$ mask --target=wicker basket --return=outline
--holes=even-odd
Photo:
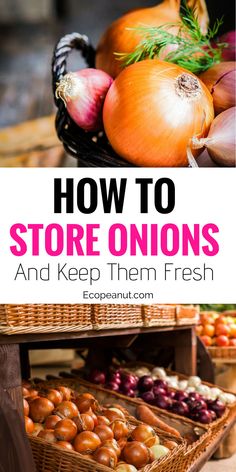
[[[153,304],[151,305],[143,305],[143,312],[144,326],[148,327],[151,326],[174,326],[176,323],[176,309],[175,305],[163,305]]]
[[[81,331],[92,329],[91,318],[90,314],[92,306],[84,304],[67,304],[63,305],[59,304],[27,304],[21,305],[5,304],[0,306],[0,333],[10,335],[15,334],[47,333]]]
[[[192,324],[190,325],[196,324],[199,322],[200,310],[199,306],[195,306],[191,305],[187,306],[179,305],[176,308],[176,324],[179,325],[185,325]]]
[[[207,349],[212,359],[224,359],[225,361],[233,359],[236,359],[236,347],[226,347],[210,346],[212,347],[208,347]]]
[[[143,321],[141,305],[126,305],[122,304],[118,305],[112,304],[96,304],[92,306],[92,321],[93,329],[99,330],[104,329],[122,328],[143,327]]]
[[[38,472],[70,472],[74,471],[91,472],[111,472],[112,469],[103,466],[95,462],[83,458],[82,455],[76,452],[68,452],[52,444],[47,443],[39,438],[35,438],[29,437],[36,466]],[[185,448],[185,441],[180,438],[176,438],[169,434],[157,428],[154,428],[160,439],[171,439],[178,443],[177,447],[164,457],[141,469],[140,472],[153,472],[157,470],[160,472],[183,472],[182,466]],[[74,389],[79,393],[90,392],[94,394],[99,402],[105,403],[115,400],[115,396],[108,392],[102,389],[97,389],[94,385],[81,381],[59,379],[38,384],[39,389],[47,387],[55,387],[58,385],[66,385]],[[127,419],[133,427],[141,423],[130,415]]]
[[[205,425],[201,425],[192,421],[187,418],[176,415],[163,410],[157,409],[149,405],[149,407],[154,413],[158,413],[158,417],[164,421],[168,425],[180,432],[181,436],[184,437],[194,436],[195,440],[189,444],[186,443],[184,449],[182,460],[177,464],[179,468],[173,469],[176,471],[183,472],[187,471],[190,467],[202,453],[215,437],[211,430]],[[60,379],[57,383],[69,385],[71,387],[82,393],[87,392],[95,393],[97,400],[101,403],[118,403],[129,411],[132,416],[135,416],[137,404],[136,400],[127,397],[121,394],[107,390],[100,386],[95,385],[82,379],[76,380],[72,379],[70,380]],[[163,434],[163,430],[155,429]],[[50,385],[55,386],[54,380]]]
[[[232,417],[232,416],[236,416],[236,402],[231,405],[228,405],[224,413],[221,418],[219,418],[208,425],[208,427],[214,435],[218,433],[228,422]],[[128,363],[123,367],[127,369],[132,369],[135,365],[140,367],[144,366],[152,370],[155,366],[151,364],[144,362],[137,361],[137,362]],[[164,369],[168,375],[178,376],[180,380],[188,380],[189,377],[183,374],[167,369]],[[216,385],[203,381],[202,380],[202,384],[211,387],[216,387]],[[203,425],[190,419],[187,419],[192,422],[199,427]],[[233,393],[225,388],[220,387],[221,390],[227,393]],[[157,412],[164,411],[157,407],[153,407]],[[142,401],[137,398],[135,400],[139,402]],[[179,418],[183,418],[177,415]]]

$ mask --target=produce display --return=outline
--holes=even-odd
[[[152,425],[142,422],[132,423],[129,414],[125,409],[117,404],[111,405],[101,405],[91,393],[79,393],[65,386],[58,386],[54,388],[41,388],[39,391],[32,387],[30,383],[25,382],[23,386],[25,425],[26,431],[29,435],[36,436],[63,449],[80,453],[85,458],[119,471],[129,471],[134,472],[170,453],[178,444],[171,436],[167,437],[157,434]],[[175,437],[179,437],[179,433],[173,429]],[[162,422],[168,432],[172,430]]]
[[[206,347],[214,346],[223,347],[236,347],[236,317],[227,315],[228,314],[213,312],[202,312],[200,315],[200,324],[196,328],[197,335],[199,336]]]
[[[188,417],[194,421],[206,424],[213,422],[223,415],[227,406],[236,402],[236,397],[232,394],[224,392],[217,387],[210,387],[202,383],[201,379],[197,376],[193,376],[186,380],[179,379],[178,375],[167,375],[166,370],[157,366],[151,370],[146,367],[138,367],[128,371],[121,368],[108,373],[96,370],[92,371],[89,377],[90,382],[104,385],[104,387],[112,390],[132,398],[139,397],[145,402],[156,407],[170,411],[175,414]]]
[[[235,118],[235,87],[236,71],[234,59],[234,31],[216,41],[215,37],[222,23],[221,19],[209,30],[208,25],[208,16],[204,1],[198,2],[187,1],[184,9],[180,5],[180,1],[165,0],[160,4],[150,8],[144,8],[128,13],[112,23],[99,42],[96,52],[96,67],[68,73],[58,82],[55,96],[63,101],[72,120],[85,131],[104,133],[116,154],[129,163],[140,166],[153,167],[165,166],[170,167],[197,166],[196,160],[206,147],[212,160],[221,166],[235,166],[235,138],[233,130]]]

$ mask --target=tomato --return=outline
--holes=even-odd
[[[228,337],[224,335],[221,335],[216,337],[216,345],[221,347],[225,347],[229,346],[229,341]]]
[[[206,347],[207,345],[207,347],[212,345],[212,340],[210,336],[204,335],[205,336],[201,336],[200,338],[204,344]]]
[[[214,325],[210,324],[205,324],[203,327],[203,333],[201,334],[206,335],[212,337],[213,337],[215,333],[215,329]],[[222,334],[224,334],[223,332]]]

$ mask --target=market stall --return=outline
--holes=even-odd
[[[22,438],[23,405],[22,396],[22,378],[26,380],[23,384],[24,410],[26,417],[26,426],[37,471],[81,470],[113,470],[117,461],[109,462],[110,468],[105,468],[105,459],[98,457],[100,464],[95,462],[96,457],[86,451],[89,457],[85,458],[78,448],[74,450],[75,439],[68,441],[72,450],[66,451],[58,446],[52,429],[53,440],[47,436],[46,418],[52,414],[58,414],[63,398],[56,407],[57,400],[43,417],[38,418],[38,411],[36,407],[36,417],[33,408],[34,400],[47,397],[46,392],[60,390],[63,386],[70,390],[70,401],[80,408],[78,401],[81,395],[92,395],[99,404],[99,409],[96,413],[98,418],[109,405],[122,410],[129,424],[126,439],[128,446],[132,441],[132,429],[138,426],[138,420],[154,429],[159,439],[156,441],[163,447],[167,439],[175,442],[174,448],[167,449],[162,459],[157,447],[157,457],[151,465],[144,461],[145,470],[182,471],[198,471],[212,455],[235,423],[235,397],[228,391],[218,393],[216,386],[202,382],[196,375],[197,365],[197,340],[195,326],[198,320],[198,308],[169,305],[157,305],[137,307],[113,305],[90,305],[85,317],[84,305],[45,306],[29,305],[18,306],[2,305],[0,330],[6,334],[0,334],[0,373],[3,397],[10,396],[11,400],[6,410],[18,410],[18,422],[14,428]],[[145,352],[153,353],[157,347],[168,351],[173,350],[175,368],[178,373],[169,371],[140,361],[122,363],[119,367],[110,363],[106,370],[110,375],[123,376],[122,384],[118,392],[108,377],[105,382],[91,374],[100,361],[98,356],[96,366],[94,366],[93,356],[88,356],[84,368],[56,376],[47,376],[47,380],[31,378],[27,352],[32,349],[75,348],[90,348],[91,352],[131,349],[134,345],[141,346],[145,345]],[[183,404],[182,400],[190,395],[200,398],[194,386],[194,378],[199,391],[199,380],[202,387],[201,392],[225,395],[225,402],[223,408],[215,396],[215,401],[222,409],[209,410],[212,400],[208,399],[208,413],[197,415],[194,409],[190,415],[178,408]],[[154,402],[149,401],[146,388],[141,377],[148,377],[151,371],[155,373],[152,382],[156,384],[157,395]],[[161,387],[163,371],[169,386],[164,381],[164,393],[169,395],[175,407],[168,408],[161,403],[163,392]],[[114,325],[118,309],[123,320],[124,328]],[[73,418],[84,413],[83,407],[76,416],[74,412],[72,417],[60,412],[60,420]],[[56,321],[64,312],[64,328],[58,328]],[[32,459],[28,440],[24,442],[30,465]],[[133,374],[137,381],[133,387],[135,394],[127,383]],[[70,326],[66,317],[74,314],[74,324]],[[34,329],[28,325],[33,322],[38,318],[38,328]],[[132,462],[133,458],[123,454],[122,458],[128,460]],[[77,437],[86,427],[79,429],[77,422]],[[36,438],[42,429],[45,432]],[[183,394],[184,385],[188,392]],[[15,446],[17,451],[18,445],[16,441]]]

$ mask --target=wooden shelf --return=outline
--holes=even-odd
[[[161,326],[142,328],[106,329],[100,330],[91,330],[74,332],[46,333],[22,334],[4,335],[0,335],[0,344],[20,344],[29,343],[31,344],[41,342],[39,343],[50,341],[61,341],[83,339],[100,338],[102,337],[131,335],[148,334],[157,332],[178,331],[191,330],[195,325],[184,325],[182,326]]]

